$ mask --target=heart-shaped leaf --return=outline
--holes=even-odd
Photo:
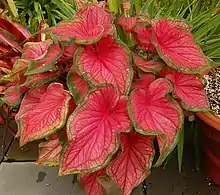
[[[198,72],[208,67],[208,61],[199,47],[197,46],[191,33],[181,28],[173,22],[166,19],[161,19],[153,23],[154,35],[153,40],[158,52],[163,60],[171,67],[180,71],[191,73]]]
[[[3,98],[0,98],[4,101],[3,102],[10,106],[14,107],[20,104],[21,98],[22,93],[21,95],[21,93],[20,86],[12,86],[10,87],[6,90]]]
[[[162,162],[173,148],[176,144],[178,135],[178,131],[182,128],[183,118],[182,110],[178,105],[171,97],[167,97],[167,94],[172,91],[171,85],[168,80],[164,79],[157,79],[150,84],[148,89],[145,90],[141,89],[137,89],[132,92],[130,96],[129,103],[129,114],[132,120],[135,130],[143,134],[150,135],[162,135],[165,137],[164,142],[159,145],[160,147],[161,157],[160,162]]]
[[[136,17],[129,17],[121,16],[118,20],[117,24],[118,23],[121,27],[122,26],[125,31],[127,32],[131,32],[134,28],[136,25],[138,21]]]
[[[54,27],[51,27],[48,31],[48,32],[52,32],[60,36],[67,37],[70,39],[68,40],[74,39],[74,42],[80,44],[89,44],[94,43],[101,39],[102,37],[107,35],[112,34],[113,28],[112,24],[111,23],[112,17],[111,19],[111,14],[105,11],[100,5],[96,4],[90,4],[90,5],[80,11],[75,17],[72,21],[63,21]]]
[[[26,70],[25,75],[29,75],[46,72],[52,69],[52,68],[60,57],[61,57],[63,52],[63,48],[61,44],[54,44],[50,46],[47,53],[46,54],[43,58],[36,60],[31,60],[27,71]]]
[[[21,132],[20,145],[22,146],[25,144],[34,140],[38,140],[50,135],[59,129],[62,128],[66,121],[70,99],[70,95],[63,88],[62,84],[56,83],[52,83],[46,89],[43,87],[35,88],[25,95],[22,102],[18,113],[16,116],[16,120]]]
[[[168,78],[174,85],[174,92],[176,96],[180,99],[183,107],[187,110],[196,112],[201,111],[208,111],[209,107],[208,100],[205,93],[204,89],[204,85],[199,77],[195,75],[180,73],[181,72],[172,71],[172,73],[167,75],[166,78]]]
[[[124,195],[131,194],[132,190],[138,185],[149,175],[154,155],[153,136],[147,136],[134,132],[128,133],[122,133],[120,137],[122,145],[122,152],[120,152],[116,159],[112,161],[107,169],[107,171],[111,177],[118,185],[122,190]]]
[[[114,42],[113,37],[110,36],[101,40],[94,45],[88,45],[84,48],[80,48],[77,52],[75,56],[76,56],[75,63],[76,68],[82,77],[86,80],[91,83],[92,86],[97,86],[103,83],[108,83],[113,84],[120,94],[127,94],[130,88],[132,78],[133,74],[132,68],[130,65],[131,60],[129,51],[124,45],[120,44]]]
[[[52,41],[50,40],[45,40],[47,41],[37,42],[29,42],[25,43],[23,48],[22,57],[23,59],[32,60],[36,60],[41,59],[46,55],[50,45],[52,44]]]
[[[116,137],[119,132],[125,131],[129,131],[131,123],[127,112],[127,98],[122,96],[118,96],[112,85],[101,87],[90,92],[87,97],[82,104],[78,106],[71,116],[69,118],[67,124],[67,134],[70,141],[65,148],[62,158],[60,169],[60,175],[75,173],[86,173],[92,171],[98,170],[105,166],[110,160],[113,154],[117,151],[118,147],[118,141]]]
[[[36,162],[38,164],[40,164],[46,166],[55,166],[59,165],[60,156],[62,148],[61,144],[60,143],[58,138],[54,139],[52,139],[48,141],[40,143],[39,146],[39,156]]]

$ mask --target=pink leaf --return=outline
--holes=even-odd
[[[209,107],[208,101],[204,90],[204,85],[199,77],[195,75],[188,74],[184,74],[179,72],[173,71],[172,73],[166,76],[174,85],[174,92],[176,96],[180,99],[183,107],[187,110],[196,112],[199,111],[208,111]]]
[[[48,141],[40,143],[39,146],[39,156],[36,162],[38,164],[44,165],[45,166],[49,165],[50,166],[55,166],[59,165],[60,156],[62,148],[61,144],[60,143],[58,138],[54,139],[52,139]]]
[[[61,165],[60,170],[60,175],[75,173],[86,173],[90,171],[98,170],[105,166],[110,160],[113,154],[117,151],[118,147],[118,141],[116,137],[119,132],[125,131],[129,131],[131,123],[127,112],[127,98],[122,96],[118,96],[112,85],[108,86],[101,87],[90,92],[87,97],[81,105],[79,105],[70,117],[67,124],[67,134],[70,141],[66,147],[64,151]]]
[[[64,51],[63,55],[67,57],[71,57],[72,58],[77,48],[77,46],[75,45],[67,45],[69,46],[64,46]]]
[[[141,74],[141,79],[134,82],[132,87],[133,89],[135,88],[140,89],[144,89],[144,90],[149,88],[150,84],[155,80],[155,76],[151,74]]]
[[[122,151],[117,158],[112,161],[107,170],[111,177],[118,185],[122,190],[124,195],[131,194],[132,190],[138,185],[149,175],[154,155],[153,136],[145,136],[135,132],[131,132],[129,133],[122,133],[121,135]]]
[[[111,23],[111,14],[106,12],[104,9],[97,4],[92,4],[88,6],[87,5],[86,9],[81,10],[72,21],[65,21],[61,22],[56,26],[49,29],[48,32],[52,32],[60,36],[67,37],[70,39],[68,40],[74,39],[75,44],[76,43],[83,44],[90,44],[96,42],[102,38],[102,37],[107,35],[112,34],[113,28],[112,24]]]
[[[25,75],[29,75],[46,72],[52,69],[55,64],[60,57],[62,56],[63,50],[62,45],[58,44],[54,44],[52,45],[51,45],[47,52],[44,56],[43,58],[35,60],[31,60],[27,71],[26,71]]]
[[[158,52],[163,60],[171,67],[180,71],[194,73],[200,71],[208,67],[208,62],[200,48],[196,44],[193,38],[192,34],[176,25],[166,19],[162,19],[157,22],[155,22],[153,27],[154,31],[154,42]]]
[[[99,4],[88,4],[88,6],[82,9],[78,12],[77,11],[76,16],[78,16],[84,19],[87,23],[87,27],[88,29],[95,28],[97,24],[98,25],[102,25],[104,29],[104,35],[112,35],[113,33],[113,26],[112,24],[113,18],[109,10],[107,9],[105,9],[105,3],[100,2]]]
[[[161,60],[151,59],[153,60],[146,60],[143,58],[135,54],[134,55],[134,61],[137,66],[143,71],[146,72],[151,72],[156,73],[160,71],[165,65]]]
[[[25,83],[22,84],[22,86],[30,86],[35,87],[43,85],[56,79],[57,77],[57,73],[55,72],[44,72],[46,73],[42,73],[33,75],[29,75],[26,80]]]
[[[125,31],[130,33],[134,28],[136,25],[138,21],[136,17],[129,17],[121,16],[118,21],[118,24],[123,27],[123,28]]]
[[[12,22],[8,20],[4,19],[0,17],[0,28],[4,29],[5,30],[14,35],[17,40],[17,41],[21,42],[25,40],[26,39],[31,36],[31,33],[26,30],[25,28],[18,24]]]
[[[155,52],[156,49],[155,48],[153,44],[152,43],[152,35],[153,29],[150,27],[144,27],[140,25],[138,27],[137,25],[133,32],[133,35],[134,39],[139,47],[143,50],[146,51],[150,51]]]
[[[20,52],[22,51],[22,49],[18,43],[18,42],[15,41],[9,33],[6,32],[8,31],[4,31],[4,30],[0,28],[0,42],[4,42],[3,43],[10,46]]]
[[[37,42],[27,42],[26,45],[25,43],[23,48],[22,57],[23,59],[32,60],[36,60],[41,59],[47,54],[49,46],[53,43],[52,42],[51,40],[45,40],[47,41]]]
[[[74,67],[72,66],[67,76],[67,83],[68,87],[74,98],[77,103],[80,100],[84,99],[85,96],[89,88],[88,84],[77,74]]]
[[[67,116],[68,112],[68,108],[70,99],[70,95],[64,90],[62,84],[57,83],[53,83],[48,86],[46,91],[44,87],[35,88],[25,95],[21,104],[19,112],[16,116],[16,120],[19,127],[21,131],[20,145],[22,146],[25,144],[34,140],[38,140],[50,135],[59,129],[62,128],[66,121]]]
[[[181,109],[175,101],[170,98],[172,97],[167,97],[167,94],[171,92],[172,88],[170,83],[165,79],[157,79],[150,84],[149,88],[145,90],[139,89],[140,90],[135,90],[131,93],[129,103],[129,113],[136,131],[137,131],[143,134],[150,135],[164,135],[166,139],[165,138],[165,143],[160,145],[160,149],[163,160],[168,155],[170,151],[176,143],[178,134],[178,131],[182,128],[183,116]]]
[[[20,86],[12,86],[10,87],[6,90],[3,98],[1,99],[8,105],[14,107],[20,104],[21,99],[21,95]]]
[[[97,178],[101,175],[105,174],[103,170],[100,170],[93,173],[89,174],[81,174],[80,177],[80,181],[82,185],[83,185],[85,189],[86,195],[104,195],[104,189],[102,185],[97,181]]]
[[[114,42],[113,37],[107,37],[107,38],[100,40],[97,44],[93,45],[89,45],[84,48],[79,49],[76,55],[75,64],[77,69],[83,78],[91,83],[92,86],[97,86],[103,83],[109,83],[114,85],[118,90],[120,94],[127,94],[129,90],[133,73],[132,69],[130,65],[130,59],[129,52],[125,46]]]

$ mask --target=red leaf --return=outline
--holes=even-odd
[[[77,48],[77,46],[75,45],[67,45],[69,46],[64,46],[64,51],[63,55],[67,57],[71,57],[72,58]]]
[[[22,51],[22,49],[19,44],[19,43],[14,40],[11,35],[2,29],[0,29],[0,42],[4,42],[3,43],[10,46],[20,52]]]
[[[208,66],[208,61],[205,57],[200,48],[196,44],[193,38],[192,34],[176,25],[166,19],[162,19],[157,22],[155,22],[153,27],[154,31],[154,42],[158,52],[163,60],[171,67],[180,71],[194,73],[202,70]]]
[[[22,86],[30,86],[35,87],[43,85],[56,79],[57,77],[57,72],[44,72],[46,73],[42,73],[33,75],[29,75],[26,80],[25,83],[22,84]]]
[[[146,51],[150,51],[155,52],[156,49],[155,48],[153,44],[152,43],[152,33],[153,31],[151,27],[136,26],[136,27],[133,32],[133,35],[134,39],[139,47],[143,50]]]
[[[165,66],[160,72],[159,71],[157,75],[162,78],[167,77],[165,76],[172,72],[172,70],[169,66]]]
[[[83,44],[90,44],[96,42],[102,38],[102,37],[107,35],[112,34],[113,28],[112,24],[111,23],[111,14],[106,12],[104,9],[97,4],[91,4],[89,6],[77,13],[75,18],[71,21],[65,21],[61,22],[56,26],[49,29],[48,32],[52,32],[60,36],[67,37],[70,39],[68,40],[74,39],[75,44],[76,43]]]
[[[140,184],[150,173],[150,171],[154,155],[153,136],[146,136],[133,132],[129,133],[122,133],[121,135],[122,151],[117,158],[112,161],[107,170],[111,177],[118,185],[122,190],[124,195],[131,194],[133,188]]]
[[[176,144],[178,133],[182,126],[183,118],[182,110],[175,101],[166,95],[172,91],[171,84],[167,80],[163,79],[158,79],[150,84],[149,88],[145,90],[139,89],[140,90],[135,90],[131,93],[129,103],[129,113],[136,131],[140,132],[140,133],[148,135],[164,135],[166,139],[165,138],[165,143],[160,145],[161,157],[160,162],[162,162],[171,151],[166,148],[172,149],[175,144]]]
[[[86,21],[87,25],[87,28],[90,29],[95,27],[99,25],[102,25],[104,29],[104,35],[112,35],[113,33],[113,27],[112,22],[113,18],[109,10],[107,9],[105,9],[105,3],[102,3],[102,2],[98,4],[88,4],[88,6],[83,9],[81,9],[77,14],[76,12],[76,16],[78,16],[82,18]]]
[[[93,86],[97,86],[103,83],[109,83],[113,84],[120,93],[121,94],[127,94],[129,90],[133,73],[132,69],[130,65],[130,59],[129,52],[125,46],[114,42],[113,37],[109,37],[99,41],[96,45],[89,45],[84,48],[79,49],[76,55],[75,64],[79,72],[84,79],[89,81]]]
[[[12,68],[13,63],[12,65],[10,62],[10,60],[0,60],[0,68],[5,68],[11,70]]]
[[[68,108],[70,99],[70,95],[64,90],[62,84],[56,83],[52,83],[46,90],[42,87],[33,89],[27,94],[25,96],[21,104],[19,112],[16,116],[16,120],[19,127],[21,131],[21,135],[20,144],[22,146],[25,144],[34,140],[38,140],[50,135],[59,129],[62,128],[66,121],[67,116],[68,112]]]
[[[20,87],[18,86],[12,86],[10,87],[6,90],[3,98],[1,99],[8,105],[14,107],[20,104],[21,98],[21,94]]]
[[[136,25],[138,21],[136,17],[129,17],[121,16],[118,21],[117,23],[121,26],[122,26],[125,31],[130,33],[134,28]]]
[[[27,71],[26,71],[25,75],[29,75],[46,72],[52,69],[52,68],[60,57],[62,56],[63,50],[62,45],[58,44],[53,44],[48,50],[47,54],[42,58],[37,60],[31,60]]]
[[[106,173],[102,170],[100,170],[93,173],[89,174],[81,174],[80,177],[80,181],[83,186],[84,186],[86,195],[104,195],[104,189],[102,185],[97,181],[97,178],[101,175],[105,174]]]
[[[4,19],[0,17],[0,28],[4,29],[5,30],[14,35],[19,42],[21,42],[25,40],[27,38],[31,36],[31,33],[24,28],[20,25],[12,22],[8,20]]]
[[[89,94],[82,104],[78,106],[69,119],[67,125],[67,134],[70,141],[64,150],[62,161],[60,169],[60,175],[75,173],[86,173],[90,171],[98,170],[105,166],[110,160],[113,154],[117,151],[118,147],[118,141],[116,137],[119,132],[125,131],[129,131],[131,123],[127,112],[127,97],[119,97],[116,92],[112,86],[104,86],[90,92]]]
[[[204,90],[204,85],[201,80],[201,78],[200,78],[195,75],[188,74],[184,74],[179,72],[173,71],[172,73],[166,76],[174,85],[174,92],[176,96],[180,99],[183,107],[187,110],[196,112],[199,111],[208,111],[209,107],[208,101]]]
[[[50,166],[55,166],[59,165],[60,156],[62,148],[61,144],[60,143],[58,138],[54,139],[52,139],[46,142],[43,142],[39,144],[39,156],[36,162],[38,164],[44,165],[45,166],[49,165]]]
[[[137,66],[143,71],[146,72],[151,72],[156,73],[160,71],[165,65],[161,60],[151,59],[153,60],[146,60],[143,58],[135,54],[134,55],[134,61]]]
[[[84,99],[85,96],[89,88],[88,84],[77,74],[74,67],[72,66],[67,76],[67,83],[69,90],[72,94],[76,102],[78,102],[80,100]]]
[[[49,47],[52,43],[52,41],[50,40],[45,40],[47,41],[37,42],[27,42],[26,45],[25,43],[23,48],[22,57],[23,59],[34,60],[42,59],[47,53]]]
[[[134,82],[132,87],[133,89],[135,88],[140,89],[144,89],[144,90],[149,88],[150,84],[155,80],[155,76],[151,74],[142,74],[141,77],[141,79]]]

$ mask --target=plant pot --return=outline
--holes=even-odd
[[[197,113],[197,115],[204,123],[204,162],[207,174],[217,185],[220,185],[220,117],[216,116],[211,113]]]

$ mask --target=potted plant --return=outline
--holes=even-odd
[[[3,104],[14,109],[9,109],[8,115],[16,111],[15,119],[18,127],[17,136],[20,140],[20,146],[36,140],[43,140],[39,147],[39,157],[36,163],[44,165],[59,166],[59,175],[77,174],[87,194],[96,195],[104,193],[104,188],[98,181],[100,177],[107,177],[119,187],[123,194],[127,195],[149,175],[152,166],[159,167],[176,145],[183,127],[184,110],[195,112],[210,110],[204,89],[204,85],[199,75],[204,70],[209,68],[209,61],[196,43],[190,31],[191,27],[184,20],[161,17],[153,19],[147,15],[142,14],[130,17],[131,7],[126,2],[121,10],[114,10],[115,15],[121,14],[115,19],[109,9],[114,6],[108,6],[104,3],[84,3],[79,0],[78,9],[72,20],[64,21],[53,27],[45,29],[40,32],[46,34],[46,39],[30,39],[29,33],[18,25],[6,20],[1,19],[0,25],[3,44],[0,51],[3,55],[1,70],[1,91]],[[154,141],[158,143],[160,155],[154,166],[153,161],[155,152]],[[8,57],[13,62],[5,68],[5,61]]]
[[[218,93],[219,87],[219,68],[213,68],[209,73],[204,76],[207,81],[207,84],[205,90],[210,103],[211,112],[203,113],[198,112],[197,115],[203,122],[204,124],[204,160],[206,168],[208,175],[216,184],[220,185],[220,179],[219,175],[220,169],[220,152],[218,148],[219,148],[220,140],[220,127],[219,106],[219,91]]]

